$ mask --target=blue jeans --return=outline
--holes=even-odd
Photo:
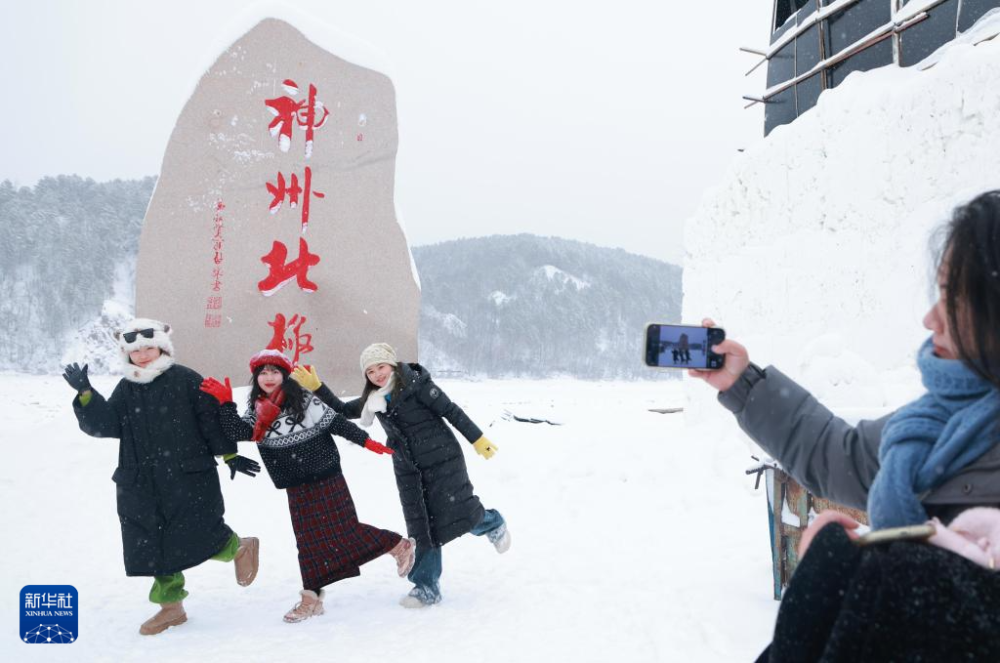
[[[407,578],[418,587],[423,587],[435,594],[439,594],[439,579],[442,573],[442,559],[441,546],[425,546],[418,543],[416,548],[414,565]],[[484,512],[484,517],[481,522],[470,530],[471,535],[482,536],[502,525],[505,521],[499,512],[493,509],[489,509]]]

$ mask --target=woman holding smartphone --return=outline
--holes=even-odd
[[[693,370],[688,373],[719,390],[719,401],[735,415],[741,428],[810,492],[851,507],[867,509],[874,529],[919,525],[934,517],[946,524],[964,511],[975,506],[1000,507],[1000,286],[1000,191],[987,192],[955,210],[938,263],[939,297],[922,321],[931,334],[918,351],[917,361],[927,393],[886,417],[852,426],[836,416],[799,385],[773,366],[762,369],[750,361],[746,348],[730,338],[716,345],[714,350],[726,356],[720,371]],[[955,555],[916,542],[896,543],[864,557],[845,531],[858,525],[845,517],[818,532],[809,552],[818,547],[827,555],[805,555],[781,610],[769,661],[813,648],[818,655],[795,660],[823,660],[848,653],[853,660],[953,660],[959,650],[970,660],[1000,660],[1000,583],[991,572]]]

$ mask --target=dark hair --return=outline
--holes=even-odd
[[[400,366],[402,365],[398,363],[393,367],[394,385],[390,395],[394,400],[405,386],[405,381]],[[362,404],[366,403],[368,396],[374,391],[376,391],[380,388],[374,384],[367,376],[366,370],[365,381],[365,385],[360,399]]]
[[[938,261],[939,274],[944,280],[945,286],[944,298],[951,335],[960,359],[979,375],[995,385],[1000,386],[1000,335],[1000,213],[1000,189],[982,194],[954,211]]]
[[[279,388],[283,391],[285,396],[282,406],[282,416],[292,416],[295,423],[297,424],[302,422],[307,404],[305,389],[295,380],[290,378],[290,374],[285,368],[271,364],[263,364],[253,371],[250,384],[251,390],[248,399],[248,408],[253,412],[257,401],[264,393],[258,382],[258,377],[265,367],[271,367],[282,373],[283,381]]]

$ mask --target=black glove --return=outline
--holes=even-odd
[[[66,366],[62,375],[69,385],[79,393],[82,393],[92,389],[91,385],[88,378],[88,366],[86,363],[81,369],[77,363],[73,363]]]
[[[260,472],[260,465],[254,460],[238,455],[226,461],[231,473],[231,480],[235,480],[235,474],[239,472],[243,473],[253,478]]]

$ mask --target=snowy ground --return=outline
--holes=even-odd
[[[138,625],[155,610],[146,598],[150,580],[125,577],[111,475],[117,458],[117,442],[88,438],[79,431],[70,406],[71,392],[60,377],[0,374],[0,398],[4,404],[4,462],[0,468],[3,544],[0,548],[0,623],[7,635],[0,639],[0,661],[153,660],[272,661],[287,660],[483,662],[502,661],[751,661],[768,642],[778,604],[772,600],[765,500],[744,474],[750,448],[723,422],[729,415],[720,406],[718,420],[686,428],[683,414],[656,415],[647,409],[685,405],[681,383],[598,383],[567,380],[529,381],[441,382],[501,449],[489,462],[468,451],[471,478],[486,506],[500,509],[510,523],[514,545],[500,557],[484,539],[466,536],[444,548],[443,604],[414,612],[396,604],[410,585],[396,577],[391,559],[379,559],[363,568],[363,575],[328,588],[327,615],[294,626],[280,620],[296,598],[299,582],[295,546],[284,497],[263,474],[255,480],[223,478],[228,521],[239,534],[261,537],[261,570],[253,587],[237,587],[231,566],[210,561],[188,573],[188,623],[156,637],[138,636]],[[72,584],[80,591],[80,639],[69,646],[38,647],[18,640],[18,591],[26,584]],[[404,531],[389,461],[342,443],[343,466],[363,521]],[[502,410],[565,422],[561,427],[503,421]],[[115,380],[97,377],[94,386],[108,395]]]

